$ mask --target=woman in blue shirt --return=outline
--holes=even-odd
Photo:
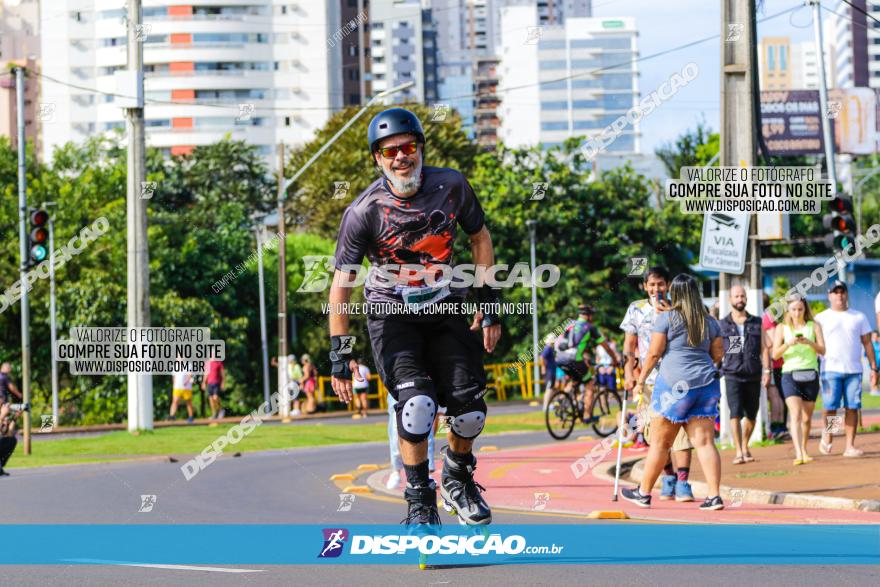
[[[719,372],[716,366],[722,359],[724,353],[719,324],[707,313],[695,278],[687,274],[680,274],[673,279],[670,288],[672,306],[669,311],[658,315],[653,326],[651,341],[644,367],[634,389],[635,397],[643,392],[646,377],[662,358],[652,395],[651,443],[640,488],[622,490],[624,498],[642,507],[650,507],[651,491],[667,460],[668,452],[680,428],[684,426],[699,459],[709,487],[709,495],[699,508],[705,510],[721,510],[724,506],[720,496],[720,456],[714,442],[714,421],[717,415],[720,396]]]

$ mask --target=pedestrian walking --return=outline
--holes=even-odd
[[[652,266],[644,273],[642,288],[647,297],[633,302],[629,306],[620,326],[624,333],[623,353],[626,361],[624,368],[624,383],[628,391],[632,391],[638,379],[643,375],[645,398],[652,398],[657,372],[656,366],[649,371],[644,371],[652,336],[653,327],[657,316],[669,310],[671,306],[668,299],[668,291],[670,278],[668,270],[661,266]],[[688,438],[686,430],[682,427],[677,434],[663,468],[660,499],[685,502],[694,500],[689,478],[693,447]],[[643,450],[648,446],[644,441],[644,435],[640,434],[632,447],[637,450]],[[652,418],[657,415],[651,412],[649,403],[649,414]]]
[[[809,456],[807,447],[812,416],[819,390],[819,373],[818,356],[825,354],[826,348],[822,325],[812,319],[812,313],[805,299],[797,295],[788,298],[782,325],[776,327],[772,357],[785,359],[782,369],[782,387],[790,415],[789,430],[795,450],[794,466],[812,462],[813,458]]]
[[[855,447],[855,442],[859,411],[862,404],[862,351],[867,355],[871,370],[870,381],[872,386],[877,384],[878,372],[877,365],[869,336],[871,329],[867,319],[863,313],[848,307],[848,287],[844,281],[835,281],[829,289],[828,298],[831,307],[816,315],[816,322],[820,324],[826,343],[822,376],[823,382],[823,421],[827,424],[841,406],[845,409],[844,425],[845,433],[844,457],[860,457],[864,454],[862,450]],[[822,454],[830,454],[832,449],[832,436],[826,425],[823,431],[819,449]]]
[[[737,465],[754,461],[748,446],[754,427],[760,403],[761,386],[767,386],[770,381],[770,369],[769,358],[763,347],[762,320],[746,312],[747,296],[745,288],[740,285],[735,285],[729,289],[729,298],[732,308],[730,313],[719,322],[724,348],[724,356],[721,369],[724,377],[728,407],[730,411],[730,422],[736,454],[732,464]]]
[[[772,350],[774,345],[776,322],[767,309],[770,305],[770,296],[764,292],[763,297],[763,305],[765,310],[762,316],[762,329],[764,333],[764,352],[766,356],[764,360],[765,365],[769,359],[771,372],[771,379],[767,387],[767,394],[770,405],[770,440],[783,440],[788,434],[787,424],[788,418],[788,410],[782,390],[782,367],[784,363],[783,359],[776,359],[772,357]]]
[[[661,363],[655,381],[651,404],[654,415],[651,420],[650,446],[640,487],[622,490],[623,497],[641,507],[650,507],[652,487],[662,472],[674,440],[680,429],[684,427],[695,449],[708,484],[708,496],[700,506],[701,510],[721,510],[724,506],[720,493],[720,456],[715,445],[714,419],[718,416],[718,401],[720,397],[720,374],[716,366],[722,359],[724,351],[718,323],[708,314],[701,298],[698,282],[692,275],[680,274],[673,279],[670,287],[671,307],[656,317],[647,357],[634,389],[634,394],[638,395],[644,392],[648,378],[656,365]]]
[[[225,417],[225,409],[223,409],[220,394],[224,389],[225,377],[223,362],[218,360],[212,360],[207,363],[202,383],[202,389],[207,391],[211,412],[210,419],[219,419]]]
[[[191,423],[194,421],[193,414],[192,393],[193,379],[193,374],[188,371],[173,372],[172,379],[173,386],[172,393],[172,402],[167,420],[174,420],[176,415],[179,401],[183,400],[186,405],[188,417],[187,422]],[[177,360],[184,361],[180,356]]]
[[[353,387],[356,397],[358,412],[351,417],[354,419],[367,418],[368,402],[368,396],[370,371],[362,359],[356,360],[352,358],[350,366],[353,374]]]

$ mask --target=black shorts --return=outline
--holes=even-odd
[[[727,401],[730,411],[730,418],[755,420],[759,409],[760,393],[761,385],[760,381],[739,381],[729,377],[725,377],[725,382]]]
[[[207,384],[207,392],[209,397],[214,396],[219,397],[220,392],[221,388],[220,384]]]
[[[482,398],[486,385],[486,377],[483,365],[483,351],[482,331],[470,331],[468,318],[460,314],[428,314],[422,315],[368,316],[367,324],[375,365],[384,384],[394,399],[398,400],[397,383],[424,377],[432,379],[439,406],[449,408],[449,413],[455,413]]]
[[[574,361],[572,362],[558,365],[560,369],[574,381],[576,382],[587,383],[592,379],[592,373],[582,361]]]
[[[782,390],[785,398],[794,397],[800,397],[803,401],[816,402],[820,389],[819,378],[818,373],[813,381],[805,382],[799,382],[795,381],[791,373],[783,373],[782,380]]]

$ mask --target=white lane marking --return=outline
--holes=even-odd
[[[232,573],[251,573],[264,572],[264,570],[258,569],[244,569],[213,567],[184,565],[159,564],[137,563],[96,559],[65,559],[64,562],[68,562],[92,564],[102,564],[109,565],[138,567],[177,570],[202,571]]]

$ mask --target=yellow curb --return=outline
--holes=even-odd
[[[282,418],[281,423],[287,424],[291,422],[292,421],[291,418]]]
[[[351,481],[355,479],[354,475],[353,475],[349,473],[344,473],[346,474],[335,474],[330,477],[331,482],[332,481],[341,480],[347,480]]]
[[[351,493],[362,494],[373,493],[372,489],[368,486],[362,485],[353,485],[345,487],[342,491],[345,493]]]
[[[491,445],[487,445],[489,446],[484,446],[480,448],[480,452],[489,452],[496,451],[498,450],[497,446]]]
[[[218,425],[218,423],[214,422],[215,423],[211,423],[210,422],[209,427],[217,427]]]
[[[539,405],[540,405],[538,401],[532,401],[530,402],[529,403],[529,407],[536,407]]]
[[[586,517],[592,519],[630,519],[628,515],[624,512],[620,511],[601,511],[597,510],[592,512]]]
[[[361,471],[372,471],[379,470],[379,465],[375,464],[362,464],[358,466],[358,470]]]
[[[591,441],[595,440],[595,438],[587,435],[588,436],[581,436],[577,437],[576,441]]]

